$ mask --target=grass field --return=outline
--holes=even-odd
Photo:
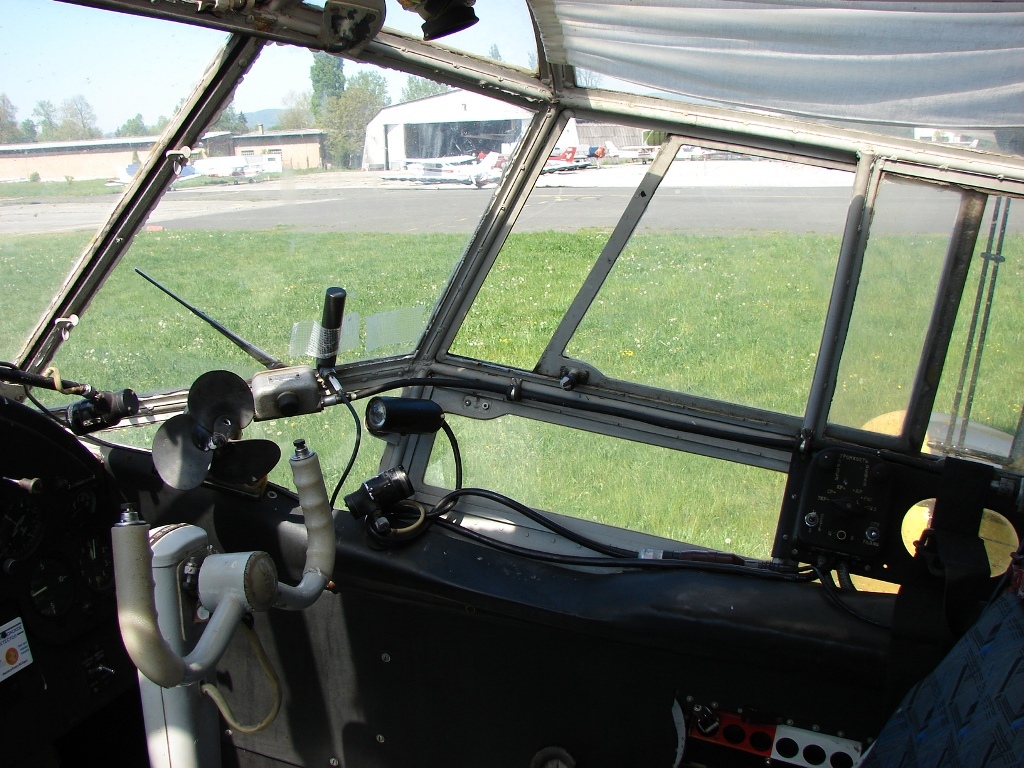
[[[0,184],[0,198],[6,199],[15,198],[55,198],[78,197],[108,195],[120,195],[123,191],[123,187],[117,186],[106,186],[106,181],[101,179],[89,180],[78,180],[70,179],[65,181],[29,181],[9,182]]]
[[[202,372],[221,367],[249,376],[256,364],[229,342],[133,273],[139,267],[270,354],[287,360],[288,338],[293,322],[318,318],[324,287],[343,284],[350,294],[347,310],[363,317],[416,306],[428,314],[465,245],[465,235],[304,233],[275,229],[259,232],[142,232],[55,361],[64,375],[106,388],[131,387],[141,392],[186,386]],[[586,360],[608,375],[794,414],[802,414],[816,358],[838,247],[837,240],[816,235],[705,236],[656,233],[634,237],[568,350]],[[767,556],[785,478],[780,474],[515,419],[480,422],[453,418],[465,461],[467,484],[490,487],[537,506],[746,554]],[[904,407],[922,341],[918,329],[928,319],[944,243],[941,238],[894,236],[873,241],[835,405],[839,420],[857,427],[870,417]],[[513,234],[452,348],[455,353],[531,369],[605,241],[602,232]],[[1012,433],[1020,414],[1024,327],[1024,236],[1007,237],[974,419]],[[55,278],[72,264],[89,238],[78,235],[7,237],[0,244],[0,274],[4,290],[50,295]],[[317,416],[253,425],[246,435],[276,438],[287,450],[293,438],[303,436],[320,452],[329,476],[336,479],[351,450],[354,429],[347,411],[337,407]],[[345,493],[375,472],[380,445],[369,437]],[[454,475],[449,449],[441,438],[427,480],[450,486]],[[0,315],[1,338],[22,339],[34,316],[4,310]],[[961,354],[957,350],[943,380],[937,410],[948,408]],[[968,312],[962,312],[952,349],[962,349]],[[125,439],[146,446],[151,430],[134,430]],[[290,486],[286,461],[271,477]],[[362,346],[340,356],[346,361],[368,356]],[[372,351],[376,355],[410,348],[401,344]],[[974,274],[965,304],[974,302]]]

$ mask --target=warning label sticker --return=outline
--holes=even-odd
[[[30,664],[33,660],[21,618],[16,618],[0,626],[0,680],[4,680]]]

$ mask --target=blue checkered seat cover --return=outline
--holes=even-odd
[[[859,768],[1024,768],[1024,603],[1015,594],[1006,593],[991,604],[933,672],[911,689],[860,763]]]

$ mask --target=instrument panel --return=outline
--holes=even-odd
[[[117,499],[101,462],[59,425],[38,411],[0,397],[0,665],[0,714],[12,739],[5,739],[5,756],[15,758],[32,753],[136,685],[134,670],[121,642],[117,621],[110,529],[118,515]]]
[[[826,571],[841,562],[850,572],[900,584],[919,577],[920,569],[902,534],[904,518],[915,505],[926,504],[933,506],[929,527],[963,531],[975,537],[984,514],[999,513],[1016,529],[1018,538],[1024,531],[1024,490],[1020,478],[987,464],[955,458],[908,457],[837,443],[815,452],[795,455],[791,464],[779,530],[772,555],[779,558],[826,565]]]

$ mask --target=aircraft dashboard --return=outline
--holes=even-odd
[[[58,739],[78,726],[99,738],[105,728],[88,723],[89,717],[137,693],[136,671],[124,649],[117,625],[110,529],[118,514],[118,504],[101,462],[65,430],[39,412],[0,397],[0,464],[3,468],[0,496],[0,707],[5,733],[18,733],[18,739],[5,740],[4,758],[16,761],[42,747],[59,749]],[[81,749],[81,733],[74,738]]]

